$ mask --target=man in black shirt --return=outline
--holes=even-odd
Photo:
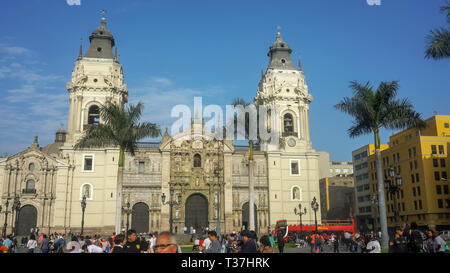
[[[252,238],[251,240],[252,235],[250,231],[246,230],[245,230],[241,232],[241,236],[243,245],[242,244],[241,249],[239,252],[236,248],[235,252],[244,253],[258,253],[257,251],[257,247],[255,242]]]
[[[115,237],[115,242],[114,240],[115,245],[112,251],[112,253],[124,253],[126,252],[124,246],[125,246],[127,242],[124,235],[122,234],[120,234]]]
[[[279,252],[279,253],[283,253],[284,251],[285,241],[284,232],[281,230],[279,230],[277,234],[277,241]]]
[[[407,253],[408,251],[408,242],[406,237],[404,235],[403,237],[403,232],[402,228],[396,226],[394,238],[389,244],[389,252],[394,253]]]
[[[129,229],[127,233],[127,242],[124,248],[126,253],[140,253],[140,244],[136,239],[136,231],[132,229]]]

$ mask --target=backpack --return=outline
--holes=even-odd
[[[411,232],[410,245],[413,250],[420,250],[423,248],[423,244],[425,235],[419,230],[414,230]]]

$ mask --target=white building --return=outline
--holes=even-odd
[[[117,56],[114,39],[106,27],[106,19],[102,18],[100,26],[90,35],[90,47],[84,56],[81,48],[70,80],[67,84],[70,105],[68,131],[61,130],[57,132],[55,143],[40,148],[36,137],[32,147],[18,154],[0,159],[0,200],[3,208],[10,211],[15,199],[21,203],[18,209],[16,233],[26,235],[32,227],[38,226],[42,232],[80,232],[82,217],[81,199],[86,195],[87,203],[84,219],[84,233],[110,234],[115,231],[125,229],[127,216],[123,209],[128,201],[133,211],[130,217],[130,226],[140,232],[169,230],[169,206],[160,204],[162,193],[169,198],[171,188],[176,198],[180,195],[181,202],[173,208],[173,225],[179,234],[185,226],[193,226],[198,230],[207,225],[215,229],[219,211],[222,231],[229,232],[248,226],[249,210],[249,173],[244,159],[248,157],[247,147],[233,145],[232,141],[217,141],[212,139],[209,133],[198,135],[190,130],[171,136],[166,131],[160,143],[140,143],[138,150],[134,156],[127,154],[125,160],[123,187],[117,187],[117,176],[119,151],[116,147],[75,150],[73,146],[87,127],[102,123],[98,108],[108,101],[123,105],[129,100],[122,67]],[[255,188],[254,200],[256,229],[262,233],[273,230],[277,220],[285,219],[291,224],[296,224],[299,218],[293,212],[300,202],[308,211],[303,220],[312,222],[315,213],[309,207],[314,196],[320,204],[319,184],[318,155],[312,147],[309,130],[309,105],[312,101],[300,63],[297,69],[293,63],[290,55],[292,51],[279,33],[269,52],[270,62],[266,72],[262,76],[254,101],[255,105],[264,105],[274,110],[270,114],[276,116],[280,134],[280,146],[262,142],[255,147],[253,176]],[[11,212],[6,220],[8,234],[15,225],[16,214]],[[193,119],[191,127],[204,127],[204,120]],[[120,225],[116,225],[116,214],[121,214]],[[4,213],[0,217],[1,224],[5,222]],[[317,216],[320,224],[320,209]],[[220,189],[220,203],[217,197]]]

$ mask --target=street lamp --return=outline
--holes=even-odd
[[[14,199],[13,207],[12,208],[14,212],[15,210],[15,219],[13,231],[13,234],[16,235],[16,232],[18,224],[18,215],[21,205],[20,201],[18,196],[17,195]]]
[[[319,207],[319,205],[316,200],[316,197],[314,197],[312,202],[311,203],[311,207],[314,212],[315,218],[315,228],[317,234],[318,229],[317,222],[317,218],[316,214]]]
[[[129,216],[132,212],[132,210],[130,208],[131,205],[129,201],[129,197],[128,197],[126,205],[127,206],[122,208],[123,210],[127,215],[126,230],[125,234],[128,239],[128,235],[129,225]]]
[[[305,206],[303,213],[302,211],[302,207],[300,203],[298,207],[299,209],[297,214],[297,208],[294,208],[294,212],[297,216],[298,214],[300,218],[300,233],[302,236],[302,215],[305,215],[307,212],[307,210]]]
[[[178,195],[177,199],[177,203],[173,200],[174,190],[173,188],[170,188],[170,201],[166,202],[166,197],[164,192],[161,197],[163,206],[168,204],[170,208],[170,216],[169,220],[170,224],[170,234],[173,234],[172,229],[173,231],[173,218],[172,213],[173,209],[173,205],[177,205],[181,204],[182,195]]]
[[[84,194],[81,202],[82,214],[81,230],[81,234],[79,235],[83,235],[84,227],[84,220],[86,204],[87,204],[86,200],[86,196]]]
[[[5,215],[5,219],[3,231],[3,237],[6,238],[6,234],[7,224],[8,215],[10,212],[8,210],[9,202],[9,198],[8,200],[7,198],[5,206],[6,204],[5,211],[3,212]],[[2,211],[2,207],[0,205],[0,212]]]
[[[3,238],[6,238],[6,229],[8,226],[8,214],[13,212],[11,211],[13,210],[9,211],[8,212],[9,200],[10,199],[6,199],[6,205],[5,203],[6,207],[4,212],[3,212],[5,215],[5,225],[3,227]],[[0,210],[1,212],[1,208]]]
[[[217,203],[217,226],[216,230],[218,235],[220,235],[221,231],[220,224],[221,209],[220,211],[221,194],[221,190],[220,175],[220,171],[223,169],[219,167],[219,161],[218,164],[214,171],[214,172],[217,177],[218,188]]]
[[[394,168],[390,167],[388,172],[391,179],[383,181],[385,182],[385,188],[389,194],[390,193],[393,197],[394,207],[394,216],[396,225],[398,226],[399,222],[399,213],[397,203],[397,195],[395,195],[399,192],[402,185],[402,177],[400,176],[395,176],[395,172]]]

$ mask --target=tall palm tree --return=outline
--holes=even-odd
[[[104,106],[100,107],[100,117],[101,123],[89,127],[83,137],[77,141],[74,147],[76,149],[100,147],[119,147],[120,153],[118,164],[117,183],[116,220],[116,224],[115,228],[116,234],[120,233],[121,219],[121,212],[122,200],[121,196],[123,177],[123,171],[125,160],[125,151],[134,155],[137,148],[137,142],[143,138],[152,137],[157,137],[161,135],[161,130],[157,124],[145,122],[139,123],[142,115],[143,105],[140,101],[137,105],[129,104],[125,109],[120,105],[108,102]]]
[[[255,230],[254,211],[254,190],[253,167],[253,140],[249,140],[250,131],[249,133],[250,123],[250,117],[248,113],[245,113],[245,137],[248,138],[249,148],[248,166],[249,168],[249,230]],[[241,98],[235,98],[231,104],[235,107],[239,105],[243,106],[244,108],[252,104],[248,102]],[[238,122],[235,118],[235,124]]]
[[[413,127],[424,128],[426,123],[421,119],[420,114],[414,111],[411,103],[406,99],[396,99],[398,85],[398,81],[388,82],[381,82],[378,88],[374,91],[369,82],[364,85],[362,85],[355,81],[351,81],[350,87],[354,93],[352,98],[345,97],[339,104],[335,105],[335,108],[354,117],[353,126],[348,131],[351,138],[366,134],[374,134],[376,154],[377,179],[380,221],[382,236],[382,249],[388,249],[388,237],[386,211],[384,188],[381,162],[380,139],[379,132],[381,128],[396,130]]]
[[[432,58],[437,60],[450,57],[450,29],[441,27],[443,28],[430,31],[430,34],[426,38],[426,42],[427,46],[425,54],[425,58]],[[447,22],[450,23],[450,1],[445,6],[441,7],[441,11],[445,13],[447,18]]]

